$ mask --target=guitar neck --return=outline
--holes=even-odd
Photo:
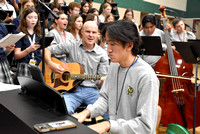
[[[106,75],[93,75],[79,74],[71,74],[71,79],[84,80],[100,80],[101,76],[102,77]]]

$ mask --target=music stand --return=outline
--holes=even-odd
[[[196,69],[195,82],[194,99],[194,105],[193,126],[193,134],[195,134],[196,118],[196,96],[197,84],[198,64],[200,64],[200,41],[190,41],[188,42],[171,42],[175,45],[176,49],[180,54],[185,62],[190,63],[192,63],[196,64]]]
[[[159,56],[163,56],[163,53],[165,52],[163,52],[161,40],[159,36],[141,36],[142,42],[142,43],[140,47],[139,55],[142,55],[142,57],[143,59],[143,55],[149,55]]]
[[[15,28],[15,25],[12,23],[1,23],[7,28],[8,32],[8,33],[12,33],[14,28]]]

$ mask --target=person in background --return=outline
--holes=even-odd
[[[74,42],[60,43],[57,45],[52,45],[45,49],[45,60],[47,64],[52,70],[53,72],[57,73],[62,74],[64,70],[59,64],[55,63],[51,60],[51,55],[54,54],[69,54],[69,59],[71,59],[71,62],[76,62],[83,66],[85,75],[86,74],[103,75],[107,74],[108,64],[108,57],[105,51],[95,43],[97,38],[98,31],[98,27],[94,21],[89,21],[85,22],[81,31],[82,35],[82,40]],[[92,104],[97,100],[99,91],[97,88],[97,86],[99,82],[95,80],[83,80],[85,81],[81,82],[74,92],[64,92],[63,94],[66,104],[68,112],[70,115],[74,113],[75,109],[81,105],[83,103],[87,104]]]
[[[98,26],[98,22],[99,20],[97,15],[92,13],[89,13],[86,18],[85,22],[88,21],[95,21]]]
[[[90,13],[97,14],[95,15],[99,16],[99,11],[95,8],[90,8],[92,9],[88,12]]]
[[[85,0],[88,1],[89,5],[89,10],[93,8],[93,0]]]
[[[188,39],[196,39],[196,37],[193,32],[187,31],[185,29],[185,24],[182,19],[178,18],[175,18],[172,22],[174,29],[175,30],[171,30],[171,26],[170,28],[166,28],[170,31],[171,31],[170,33],[170,37],[172,41],[174,41],[187,42]],[[175,46],[171,47],[174,49],[175,49]]]
[[[115,20],[115,19],[112,13],[110,13],[106,15],[105,19],[105,23],[104,27],[106,27],[107,24],[106,23],[114,22]],[[107,50],[108,44],[106,42],[105,38],[101,36],[100,35],[101,38],[99,42],[99,44],[106,52]]]
[[[87,1],[83,1],[82,3],[81,1],[81,7],[80,14],[82,14],[87,15],[89,11],[89,3]]]
[[[18,63],[17,69],[16,76],[28,76],[30,77],[31,75],[29,71],[28,66],[29,63],[37,65],[39,65],[40,62],[42,58],[41,54],[40,45],[38,44],[36,44],[36,42],[39,38],[41,34],[41,28],[39,20],[39,15],[35,8],[27,7],[23,12],[21,17],[20,24],[17,31],[25,33],[26,35],[15,44],[14,56]]]
[[[88,2],[89,4],[89,10],[93,8],[93,0],[74,0],[74,2],[77,2],[81,4],[83,2]]]
[[[80,13],[83,19],[83,23],[84,23],[86,18],[89,11],[89,3],[87,1],[83,1],[82,3],[81,1],[81,6]]]
[[[17,0],[9,0],[8,3],[11,4],[14,8],[16,12],[16,15],[18,15],[20,10],[19,9],[19,4],[22,4],[20,2],[22,1],[20,0],[21,1]]]
[[[54,20],[55,22],[55,26],[56,24],[55,28],[49,31],[47,36],[55,37],[54,38],[54,39],[51,43],[51,45],[56,45],[62,42],[65,43],[63,42],[67,43],[65,42],[69,42],[72,40],[69,38],[71,35],[72,34],[66,31],[65,30],[67,26],[68,22],[67,20],[67,16],[66,14],[62,12],[58,12],[57,14],[59,17],[59,18]],[[63,55],[55,55],[55,57],[61,61],[66,63],[67,62],[66,59],[66,54],[61,54]]]
[[[57,11],[65,12],[68,16],[68,11],[61,10],[63,9],[60,7],[64,6],[68,6],[68,3],[65,2],[65,0],[54,0],[51,4],[50,2],[50,7],[52,11],[54,10],[55,12],[59,12]],[[48,16],[48,20],[52,21],[49,23],[51,24],[52,22],[53,19],[54,21],[54,18],[51,14]],[[53,29],[54,27],[51,28],[47,27],[49,29]],[[49,25],[48,23],[47,25]]]
[[[113,0],[104,0],[99,9],[99,13],[100,15],[103,11],[103,8],[105,3],[113,3],[115,1]],[[113,15],[119,15],[118,9],[115,5],[115,7],[112,7],[111,12]]]
[[[68,6],[68,3],[65,2],[65,0],[54,0],[53,4],[55,5],[58,4],[61,6],[65,6],[64,5]]]
[[[121,134],[129,134],[133,133],[138,134],[156,134],[157,109],[159,90],[159,82],[157,77],[153,69],[137,55],[139,51],[139,48],[141,40],[136,26],[132,21],[128,20],[120,20],[115,22],[108,24],[106,28],[104,29],[103,34],[105,37],[108,44],[108,49],[109,55],[111,62],[108,73],[106,76],[99,94],[98,100],[93,104],[87,106],[86,110],[82,111],[83,112],[77,114],[73,114],[74,117],[78,119],[79,122],[83,122],[88,116],[92,118],[109,112],[109,121],[105,121],[89,126],[93,130],[101,134],[107,132]]]
[[[9,66],[9,64],[6,57],[10,52],[14,50],[15,45],[14,44],[12,45],[6,46],[5,49],[1,47],[0,48],[0,82],[10,84],[14,84],[13,82],[13,78],[12,78]],[[0,40],[8,34],[8,32],[6,28],[3,24],[0,23]]]
[[[82,37],[81,31],[83,24],[83,20],[81,16],[82,15],[77,14],[73,14],[75,15],[72,15],[68,25],[67,27],[67,31],[72,34],[69,36],[69,38],[77,41],[81,39]]]
[[[107,3],[105,3],[103,7],[103,12],[100,14],[99,19],[100,22],[105,22],[105,18],[107,14],[111,13],[111,9],[112,9],[111,5]]]
[[[70,2],[68,6],[69,9],[68,22],[70,21],[70,17],[75,14],[79,14],[80,12],[81,6],[82,5],[77,2]]]
[[[3,21],[3,22],[8,23],[13,22],[13,21],[17,16],[16,12],[13,6],[9,4],[6,0],[0,0],[0,9],[5,10],[13,11],[13,13],[11,17],[10,18],[8,14],[7,16]]]
[[[134,14],[133,10],[129,8],[128,10],[127,8],[124,14],[123,20],[132,20],[137,26],[139,32],[139,27],[137,23],[136,23],[134,18]]]
[[[114,16],[111,12],[110,14],[107,14],[105,18],[105,22],[109,22],[107,23],[111,22],[114,22],[115,20]]]
[[[33,0],[22,0],[21,3],[21,8],[20,15],[16,18],[13,20],[13,24],[15,24],[15,29],[14,27],[13,32],[14,34],[19,25],[21,16],[24,9],[28,7],[30,7],[35,8],[35,4]]]
[[[48,31],[49,31],[56,27],[54,22],[54,18],[51,14],[50,16],[50,20],[49,18],[48,23],[46,27],[47,29],[48,27]],[[53,4],[52,5],[52,11],[55,13],[62,12],[62,10],[60,4],[55,4],[57,5]]]
[[[134,14],[133,10],[129,8],[128,10],[127,8],[124,14],[123,20],[133,20],[131,21],[135,22],[134,15]]]
[[[156,20],[155,16],[151,15],[146,15],[142,20],[142,25],[143,29],[140,33],[140,36],[159,36],[161,39],[162,47],[164,51],[165,51],[167,47],[165,43],[164,45],[165,39],[165,35],[163,31],[157,28],[156,27]],[[162,56],[158,56],[144,55],[140,55],[143,59],[145,61],[152,66],[153,69],[154,67],[158,61],[161,57]]]

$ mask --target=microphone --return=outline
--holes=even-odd
[[[175,13],[175,11],[168,9],[164,9],[166,12]]]
[[[39,4],[43,6],[43,8],[47,9],[50,13],[55,19],[59,19],[59,16],[49,8],[49,7],[39,0],[38,0]]]
[[[197,29],[193,29],[192,27],[189,26],[191,25],[189,25],[185,23],[184,23],[186,27],[190,28],[195,34],[196,30]]]

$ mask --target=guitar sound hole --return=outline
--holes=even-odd
[[[68,81],[70,78],[70,73],[69,72],[65,72],[62,74],[62,78],[64,81]]]

